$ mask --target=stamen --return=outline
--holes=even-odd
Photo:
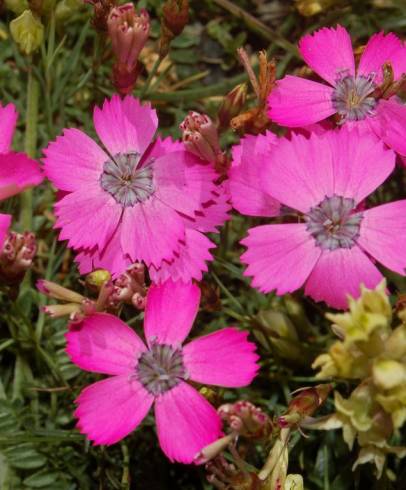
[[[377,100],[372,95],[377,85],[374,83],[375,73],[372,73],[368,76],[360,75],[356,77],[349,75],[345,75],[337,82],[332,98],[333,105],[337,112],[342,118],[342,123],[348,120],[352,121],[357,120],[363,120],[368,116],[372,115],[377,104]]]
[[[138,168],[141,156],[137,153],[118,153],[110,160],[106,161],[100,179],[100,184],[103,189],[114,197],[115,200],[124,207],[133,206],[138,203],[146,201],[154,192],[153,179],[153,172],[151,164]]]
[[[307,224],[307,229],[315,239],[318,246],[323,249],[332,250],[339,248],[351,248],[356,244],[356,240],[359,235],[360,224],[363,217],[361,213],[354,213],[355,203],[353,199],[334,195],[331,197],[327,197],[317,206],[312,208],[305,217]]]
[[[186,378],[187,374],[183,362],[183,358],[181,349],[176,349],[169,345],[154,343],[149,350],[141,355],[136,370],[136,374],[140,382],[152,395],[157,396],[166,392],[178,385],[181,380]]]

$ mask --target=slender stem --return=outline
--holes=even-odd
[[[140,97],[142,98],[146,95],[149,89],[152,80],[158,71],[159,67],[161,63],[164,58],[158,57],[155,62],[142,89],[141,88]]]
[[[39,88],[39,84],[31,69],[28,73],[27,94],[26,122],[25,143],[25,152],[32,158],[36,157],[37,134],[38,108]],[[32,188],[22,193],[20,197],[20,223],[23,230],[32,230]]]

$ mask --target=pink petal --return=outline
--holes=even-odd
[[[306,213],[312,207],[319,204],[325,197],[333,195],[333,182],[334,184],[332,161],[333,156],[329,142],[324,135],[319,136],[313,133],[308,139],[301,135],[292,134],[290,140],[283,138],[264,163],[262,177],[264,189],[276,199],[287,206]]]
[[[280,203],[266,193],[263,188],[262,169],[267,159],[274,149],[277,141],[276,135],[268,131],[265,135],[254,136],[250,135],[245,137],[241,140],[239,145],[235,145],[232,149],[232,155],[233,157],[232,166],[229,171],[229,187],[233,205],[236,210],[243,214],[254,216],[278,216],[280,209]]]
[[[55,204],[55,213],[57,217],[56,227],[61,229],[59,240],[68,240],[69,246],[78,249],[84,248],[91,249],[97,246],[101,251],[112,236],[120,220],[122,209],[116,202],[112,196],[103,190],[97,185],[85,187],[80,189],[67,195],[61,200]]]
[[[230,199],[230,195],[228,191],[226,183],[217,186],[215,191],[212,192],[210,200],[203,203],[201,210],[196,212],[194,217],[192,220],[188,219],[185,220],[185,225],[201,232],[211,232],[218,233],[218,227],[222,226],[224,223],[230,219],[229,211],[231,210]]]
[[[287,75],[282,79],[277,81],[276,89],[273,89],[268,99],[269,110],[268,114],[271,120],[281,125],[289,127],[298,127],[310,125],[323,120],[337,112],[332,103],[333,88],[317,82],[299,77]]]
[[[78,406],[74,415],[79,419],[77,425],[78,429],[97,445],[111,445],[121,440],[134,430],[146,416],[153,403],[154,399],[132,375],[124,374],[99,381],[85,388],[75,401]]]
[[[403,275],[405,274],[406,262],[406,200],[402,200],[375,207],[363,212],[363,218],[361,223],[360,236],[357,241],[360,246],[367,252],[386,267]]]
[[[72,361],[82,369],[88,371],[113,375],[130,374],[134,371],[139,355],[147,349],[136,333],[126,324],[117,317],[106,313],[96,313],[87,317],[78,324],[73,324],[65,336],[67,341],[66,351]]]
[[[143,161],[149,161],[152,159],[156,159],[170,153],[182,151],[185,151],[184,144],[180,141],[174,140],[170,137],[162,138],[158,136],[151,144],[144,153],[143,157]]]
[[[158,269],[153,266],[149,268],[150,279],[155,283],[162,283],[171,278],[174,282],[179,281],[187,283],[193,280],[201,281],[203,273],[207,271],[207,266],[206,261],[212,261],[213,258],[209,250],[215,246],[207,237],[198,231],[190,228],[185,229],[185,241],[180,243],[179,249],[175,254],[174,258],[170,261],[164,260]]]
[[[120,240],[121,238],[121,223],[119,225],[102,251],[100,251],[96,248],[89,250],[82,250],[75,258],[76,263],[79,265],[79,270],[81,274],[86,274],[96,269],[106,269],[115,277],[123,273],[132,263],[129,257],[125,255],[122,249]]]
[[[244,275],[253,277],[252,285],[263,292],[269,292],[275,290],[280,295],[294,291],[302,286],[311,272],[321,253],[321,249],[315,245],[315,240],[306,230],[306,224],[276,224],[259,226],[249,229],[249,235],[241,243],[247,246],[247,250],[241,257],[241,261],[248,265]]]
[[[363,284],[369,288],[374,288],[382,280],[382,275],[370,260],[358,246],[354,246],[352,249],[346,249],[342,248],[331,251],[324,251],[309,277],[306,283],[305,290],[305,294],[309,295],[316,301],[324,301],[329,305],[335,308],[342,309],[347,309],[347,296],[350,295],[355,298],[358,298],[360,294],[360,285]]]
[[[0,213],[0,246],[1,248],[3,244],[8,232],[11,223],[12,217],[11,215]]]
[[[46,175],[57,188],[66,191],[72,191],[87,187],[89,185],[99,185],[99,180],[103,170],[103,164],[111,158],[100,148],[97,143],[83,132],[76,129],[65,129],[62,136],[59,136],[55,141],[51,142],[44,151],[44,167]]]
[[[225,328],[194,340],[183,347],[183,361],[191,380],[201,383],[206,384],[228,387],[240,387],[249,385],[255,376],[259,367],[257,364],[259,357],[255,353],[256,345],[247,340],[248,333],[234,328]]]
[[[150,144],[158,126],[158,123],[156,111],[152,109],[149,103],[141,104],[139,100],[130,95],[122,99],[117,95],[113,95],[111,99],[105,99],[102,108],[95,107],[93,117],[96,131],[100,139],[107,149],[113,156],[120,153],[135,152],[142,154]]]
[[[182,343],[190,331],[198,311],[200,299],[200,290],[197,285],[191,283],[185,284],[181,282],[175,282],[169,280],[161,285],[152,285],[149,289],[147,295],[144,324],[145,336],[149,344],[155,341],[161,344],[166,344],[178,346]]]
[[[385,143],[394,150],[404,156],[406,156],[406,105],[403,104],[396,100],[396,97],[388,100],[380,100],[377,109],[377,115],[381,124],[381,131],[382,137]]]
[[[211,198],[211,194],[215,189],[214,181],[217,177],[217,175],[210,165],[202,165],[201,160],[191,153],[185,150],[180,152],[169,153],[164,156],[158,158],[153,165],[154,172],[155,192],[156,197],[168,206],[193,218],[195,211],[202,209],[202,204]]]
[[[143,261],[149,266],[152,264],[158,268],[164,259],[171,260],[179,247],[179,241],[183,239],[185,230],[182,220],[176,211],[167,206],[154,196],[151,198],[132,207],[125,208],[122,219],[121,236],[121,245],[125,255],[129,256],[132,262],[139,261]]]
[[[400,39],[393,33],[384,34],[382,31],[374,34],[369,40],[361,56],[357,72],[357,74],[367,76],[375,72],[374,82],[378,84],[382,83],[383,79],[382,72],[382,67],[385,62],[390,62],[394,71],[395,80],[399,79],[403,72],[404,64],[404,58],[406,55],[406,51]]]
[[[334,86],[341,73],[347,73],[353,77],[355,74],[355,63],[350,35],[344,27],[337,25],[337,28],[323,28],[311,34],[305,35],[299,42],[299,49],[306,63],[322,78]]]
[[[192,463],[193,459],[202,448],[216,440],[221,435],[221,421],[216,411],[204,397],[186,383],[181,382],[176,387],[157,398],[155,405],[155,415],[159,442],[163,451],[170,460],[185,463]]]
[[[12,141],[15,130],[18,114],[15,107],[11,102],[5,106],[0,105],[0,153],[9,153]]]
[[[333,160],[334,174],[334,193],[344,197],[353,198],[357,204],[372,192],[390,175],[394,168],[395,164],[395,154],[386,148],[376,137],[373,133],[364,131],[350,130],[345,127],[338,131],[326,133],[326,138],[330,141]]]
[[[30,158],[25,153],[10,153],[0,154],[0,199],[4,199],[14,195],[23,191],[27,188],[40,184],[44,178],[38,163]]]

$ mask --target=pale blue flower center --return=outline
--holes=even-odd
[[[360,75],[356,77],[349,75],[342,76],[337,82],[332,97],[333,106],[341,117],[341,122],[362,120],[369,116],[374,114],[374,110],[377,104],[377,100],[372,95],[376,87],[374,82],[375,74],[372,73],[368,76]]]
[[[307,225],[307,229],[315,239],[318,246],[323,249],[328,250],[334,250],[340,248],[352,248],[356,243],[360,230],[360,225],[363,217],[361,213],[354,213],[355,203],[353,199],[334,195],[331,197],[326,197],[318,206],[312,207],[305,217]]]
[[[148,392],[155,396],[165,393],[179,384],[181,380],[186,379],[186,370],[184,366],[183,359],[182,350],[178,349],[166,344],[161,344],[153,343],[149,350],[145,352],[140,356],[136,370],[136,374],[138,379]]]
[[[111,194],[116,201],[124,207],[133,206],[138,203],[146,201],[154,192],[152,162],[139,168],[140,160],[140,154],[136,153],[120,153],[115,155],[112,159],[105,162],[100,179],[100,184],[103,190]]]

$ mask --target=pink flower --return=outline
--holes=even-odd
[[[291,140],[282,139],[275,150],[269,155],[262,175],[263,189],[284,205],[297,211],[298,222],[257,226],[249,230],[249,235],[241,242],[248,247],[241,260],[249,266],[244,274],[253,277],[252,285],[264,292],[275,290],[279,296],[305,286],[305,293],[318,301],[322,300],[334,307],[346,308],[346,294],[359,297],[361,282],[371,289],[381,281],[382,275],[374,264],[375,260],[399,274],[404,274],[406,265],[406,200],[397,201],[366,210],[359,204],[389,176],[395,166],[395,154],[372,135],[344,128],[320,135],[313,134],[308,140],[301,135],[292,134]]]
[[[337,114],[341,119],[340,124],[347,123],[359,126],[373,132],[389,146],[402,155],[406,155],[406,106],[400,102],[396,95],[380,97],[379,85],[383,82],[383,64],[389,61],[393,69],[394,78],[397,82],[406,71],[406,46],[392,33],[385,35],[381,32],[372,36],[365,47],[357,67],[355,61],[350,36],[344,27],[335,28],[323,28],[310,35],[304,36],[299,43],[299,49],[304,59],[313,71],[326,81],[329,85],[298,77],[289,75],[278,81],[269,98],[269,116],[275,122],[290,127],[309,125]]]
[[[247,333],[233,328],[226,328],[194,340],[182,347],[182,343],[190,331],[199,307],[200,291],[196,285],[168,281],[160,286],[151,286],[147,296],[144,327],[147,346],[131,328],[113,315],[98,313],[84,319],[81,324],[72,326],[67,335],[67,353],[75,364],[88,371],[111,375],[110,377],[86,387],[76,401],[78,407],[75,413],[80,431],[96,444],[110,445],[119,441],[135,429],[145,417],[154,403],[155,416],[158,436],[162,449],[169,459],[189,464],[201,449],[218,438],[221,432],[221,422],[216,411],[203,396],[186,382],[189,378],[193,382],[229,387],[239,387],[249,385],[258,370],[255,345],[247,340]]]
[[[110,100],[106,100],[101,109],[96,107],[94,113],[95,128],[105,150],[84,133],[76,129],[68,129],[45,149],[45,169],[48,177],[58,189],[67,193],[55,206],[57,218],[56,227],[61,228],[60,239],[68,239],[68,245],[81,252],[77,258],[82,273],[88,272],[95,267],[104,267],[116,275],[125,271],[131,263],[143,261],[149,267],[159,270],[168,263],[173,263],[182,252],[187,242],[187,222],[196,225],[201,214],[207,215],[206,203],[210,202],[218,189],[214,182],[217,176],[209,165],[202,165],[200,159],[184,149],[182,145],[167,140],[151,142],[158,125],[156,112],[147,104],[143,105],[131,95],[122,100],[116,95]],[[192,268],[210,258],[208,239],[202,253],[189,258]],[[188,281],[194,276],[185,271],[184,278]]]
[[[2,200],[24,191],[27,188],[42,183],[43,177],[39,165],[33,160],[23,153],[16,153],[11,150],[11,144],[15,129],[18,115],[15,106],[11,103],[5,106],[0,105],[0,199]],[[10,215],[0,214],[0,246],[3,245],[12,217]]]

